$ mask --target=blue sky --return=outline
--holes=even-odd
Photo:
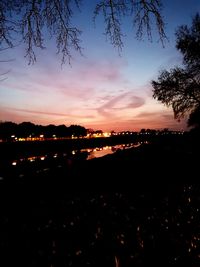
[[[41,51],[37,49],[37,62],[30,66],[24,56],[25,52],[22,45],[14,49],[5,51],[0,54],[1,59],[12,59],[14,60],[0,65],[0,73],[10,70],[6,75],[6,79],[0,82],[0,120],[17,122],[28,121],[41,125],[54,124],[63,124],[67,125],[79,124],[89,128],[100,129],[108,131],[113,130],[119,131],[124,130],[138,130],[142,128],[156,128],[185,129],[185,119],[178,123],[174,118],[172,110],[152,99],[152,89],[150,83],[152,79],[156,79],[160,70],[168,69],[181,64],[181,56],[175,47],[175,38],[174,34],[177,27],[183,24],[190,25],[193,15],[200,10],[200,0],[181,1],[175,0],[163,1],[163,14],[166,25],[166,34],[170,41],[165,43],[165,48],[158,40],[158,35],[153,30],[153,42],[148,41],[145,35],[143,41],[136,41],[135,32],[128,18],[124,20],[123,28],[125,35],[124,40],[124,47],[120,55],[105,38],[102,18],[97,18],[95,28],[92,22],[92,12],[94,0],[83,1],[84,7],[81,13],[75,14],[74,21],[82,31],[82,37],[83,56],[74,53],[72,62],[61,67],[60,57],[57,55],[53,40],[47,40],[46,49]]]

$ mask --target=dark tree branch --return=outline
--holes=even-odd
[[[44,49],[45,45],[45,40],[47,31],[56,40],[57,52],[62,55],[62,64],[71,60],[73,50],[82,54],[81,42],[80,37],[81,33],[80,29],[72,25],[72,20],[75,10],[81,10],[81,0],[1,0],[0,5],[0,44],[2,48],[5,45],[11,48],[16,42],[15,38],[26,44],[26,52],[25,57],[27,57],[29,64],[35,63],[36,59],[36,55],[35,51],[37,48]],[[151,30],[151,24],[155,23],[161,40],[163,41],[166,37],[164,31],[164,24],[162,18],[160,0],[102,0],[97,2],[94,12],[94,19],[99,15],[103,16],[105,24],[105,34],[111,44],[121,52],[123,45],[123,36],[122,27],[123,17],[131,16],[137,28],[137,37],[140,39],[144,34],[146,30],[148,36],[152,41]]]
[[[152,28],[151,28],[154,23],[151,21],[153,20],[156,22],[157,30],[159,34],[159,39],[164,45],[164,41],[168,39],[167,38],[164,31],[165,25],[162,18],[161,11],[162,5],[161,7],[161,2],[158,0],[152,0],[148,1],[143,0],[139,1],[132,1],[132,10],[135,10],[135,15],[133,20],[133,24],[137,27],[136,35],[138,39],[141,39],[145,32],[146,32],[147,35],[149,40],[152,41]]]

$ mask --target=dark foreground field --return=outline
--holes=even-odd
[[[171,266],[200,266],[200,195],[199,170],[199,142],[197,137],[173,140],[169,139],[161,140],[137,148],[124,151],[119,151],[113,155],[89,161],[79,159],[51,167],[43,172],[26,171],[25,176],[19,177],[18,173],[13,172],[9,179],[0,181],[0,254],[0,266],[20,266],[33,267],[80,266]]]

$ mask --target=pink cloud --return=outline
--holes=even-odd
[[[108,61],[102,62],[100,61],[96,62],[92,61],[94,62],[89,62],[83,66],[79,69],[79,78],[85,80],[89,80],[97,82],[115,82],[121,80],[122,75],[121,72],[122,69],[124,65],[124,63],[120,62],[114,62]]]
[[[111,100],[107,101],[107,103],[102,105],[101,107],[97,108],[97,112],[98,111],[100,115],[102,115],[106,117],[110,117],[114,116],[114,111],[117,110],[133,109],[138,108],[144,105],[145,103],[145,102],[144,98],[136,96],[131,96],[132,94],[131,92],[128,92],[124,93],[112,98]]]
[[[123,64],[112,62],[88,62],[88,63],[63,70],[57,71],[55,72],[52,67],[46,68],[39,68],[32,71],[27,70],[27,73],[23,73],[19,71],[15,71],[11,80],[6,83],[5,86],[15,89],[25,91],[43,92],[47,92],[50,94],[60,94],[68,97],[85,100],[90,99],[94,96],[95,92],[99,86],[103,86],[107,88],[109,84],[118,83],[122,80],[122,76],[121,71]]]
[[[132,121],[139,126],[139,125],[143,125],[142,129],[143,128],[162,128],[179,129],[186,129],[187,127],[186,119],[184,119],[179,122],[178,121],[174,119],[174,116],[172,111],[167,112],[165,111],[162,111],[158,112],[142,112],[137,115]]]
[[[25,121],[29,121],[34,122],[34,116],[31,117],[31,119],[30,119],[30,115],[27,114],[29,113],[23,113],[13,112],[12,110],[6,109],[2,109],[1,107],[0,112],[0,119],[3,121],[10,121],[18,123]],[[37,118],[37,124],[40,120],[38,120],[40,118]]]
[[[129,105],[128,103],[127,106],[123,107],[126,108],[131,108],[133,109],[138,108],[144,105],[145,103],[145,99],[141,97],[136,96],[132,96],[134,97],[131,97]]]
[[[30,110],[26,109],[14,108],[8,108],[11,110],[19,112],[35,114],[43,114],[49,116],[62,116],[66,117],[68,115],[66,114],[59,113],[49,112],[42,111]]]
[[[103,117],[108,117],[113,116],[113,113],[111,112],[114,105],[123,99],[128,93],[124,93],[120,95],[115,97],[110,100],[105,104],[104,104],[100,107],[96,109],[100,115],[105,116]]]
[[[185,130],[187,129],[185,121],[178,122],[172,118],[167,120],[161,117],[157,119],[155,115],[152,119],[148,118],[143,118],[142,120],[135,118],[137,119],[130,119],[126,120],[126,119],[122,120],[110,119],[106,121],[104,120],[96,122],[88,123],[86,127],[96,129],[101,129],[105,131],[111,131],[109,130],[120,131],[128,130],[135,131],[139,131],[143,128],[148,129],[159,129],[168,128],[171,130]]]
[[[31,121],[29,117],[31,116],[28,114],[33,114],[31,115],[32,117],[30,118],[43,118],[42,120],[46,122],[44,123],[51,123],[52,117],[64,117],[62,120],[60,119],[64,123],[65,120],[69,118],[80,119],[93,119],[94,117],[93,115],[83,114],[84,115],[69,113],[61,113],[42,111],[26,109],[14,108],[5,107],[2,109],[0,109],[0,113],[2,118],[5,117],[10,119],[8,120],[14,120],[11,118],[15,118],[16,121],[22,121],[25,119]],[[49,119],[50,116],[50,121]]]

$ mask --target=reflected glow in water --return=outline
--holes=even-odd
[[[130,143],[128,144],[123,144],[112,146],[107,146],[98,148],[88,149],[82,149],[81,152],[85,152],[85,151],[89,153],[88,157],[86,158],[89,160],[95,158],[102,157],[106,155],[111,154],[117,151],[117,150],[121,150],[130,148],[139,146],[142,144],[140,143]]]
[[[90,159],[102,157],[106,155],[111,154],[119,150],[122,150],[140,146],[143,143],[147,143],[146,141],[144,142],[132,143],[109,146],[100,147],[90,148],[78,150],[73,150],[70,152],[57,154],[59,153],[55,153],[52,155],[41,155],[28,157],[24,158],[16,159],[10,163],[14,166],[18,165],[20,163],[30,162],[33,164],[35,161],[35,164],[42,161],[46,162],[46,160],[52,160],[53,158],[53,161],[65,158],[68,159],[75,159],[82,154],[86,152],[87,153],[85,159],[90,160]]]

